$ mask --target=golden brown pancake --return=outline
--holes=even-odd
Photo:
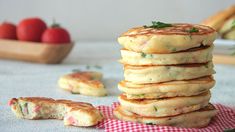
[[[217,111],[213,105],[211,104],[209,104],[209,105],[196,111],[191,112],[177,115],[173,116],[161,117],[151,117],[141,116],[134,113],[130,112],[126,110],[121,106],[116,107],[116,108],[113,113],[114,113],[114,116],[118,119],[126,121],[137,122],[151,125],[155,125],[173,126],[177,127],[194,128],[198,128],[207,126],[213,117],[216,115]]]
[[[94,107],[91,104],[82,102],[75,102],[68,100],[55,100],[51,98],[35,97],[21,97],[17,99],[15,98],[14,98],[9,101],[9,105],[10,105],[12,110],[17,117],[27,119],[63,119],[65,125],[82,126],[91,126],[95,125],[100,121],[103,119],[103,118],[100,112]]]
[[[222,38],[227,39],[235,40],[235,28],[233,23],[235,22],[235,15],[233,16],[227,20],[225,22],[219,31],[219,33],[220,33]]]
[[[182,64],[201,63],[206,63],[212,60],[212,51],[214,46],[212,45],[209,47],[205,47],[205,46],[189,49],[189,50],[172,53],[166,54],[147,54],[139,52],[136,52],[124,49],[121,50],[121,54],[122,58],[120,61],[122,64],[127,65],[169,65]]]
[[[154,99],[170,97],[184,96],[188,96],[197,95],[206,92],[212,88],[215,84],[215,81],[212,76],[206,76],[208,77],[204,77],[190,80],[176,81],[174,81],[162,83],[142,84],[136,84],[126,81],[122,81],[118,84],[118,88],[125,94],[128,99]]]
[[[73,93],[73,94],[78,93],[85,95],[94,96],[103,96],[107,95],[106,89],[104,87],[103,83],[101,82],[102,76],[102,74],[98,72],[91,71],[87,71],[85,72],[79,72],[66,75],[62,76],[59,80],[58,83],[61,88],[69,91]]]
[[[189,112],[197,110],[204,107],[208,105],[211,95],[209,91],[202,94],[193,96],[183,97],[161,98],[163,99],[129,99],[123,94],[120,95],[119,98],[118,97],[120,103],[123,108],[129,111],[137,114],[143,116],[162,117],[167,116],[171,116],[175,115]]]
[[[213,44],[213,42],[216,38],[216,34],[215,30],[207,26],[200,25],[196,25],[182,23],[180,24],[172,24],[172,26],[158,29],[154,28],[149,28],[141,27],[133,28],[122,34],[118,39],[118,41],[125,49],[136,52],[141,52],[149,54],[153,54],[154,53],[156,54],[161,53],[165,54],[168,53],[172,53],[185,50],[192,48],[199,47],[202,45],[205,46],[209,46]]]
[[[181,80],[185,80],[198,78],[211,75],[215,73],[215,72],[213,68],[213,63],[211,62],[204,64],[191,64],[179,65],[159,66],[139,66],[125,65],[124,68],[124,76],[125,80],[136,84],[154,83],[169,82],[167,81]]]

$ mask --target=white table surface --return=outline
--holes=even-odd
[[[14,97],[31,96],[38,96],[49,97],[57,99],[67,99],[77,101],[82,101],[91,103],[96,106],[99,105],[110,105],[117,100],[117,95],[121,93],[117,88],[117,83],[123,79],[123,74],[122,65],[117,62],[120,57],[120,53],[119,49],[122,48],[115,42],[78,42],[68,57],[64,61],[62,64],[51,65],[39,64],[7,60],[0,60],[0,132],[13,131],[31,132],[48,131],[77,131],[103,131],[93,128],[89,128],[67,127],[63,125],[63,121],[57,120],[29,120],[17,119],[11,111],[9,106],[7,104],[8,100]],[[57,81],[60,76],[70,72],[74,69],[86,70],[87,65],[91,66],[90,70],[101,71],[104,75],[104,82],[107,88],[109,96],[103,97],[94,97],[72,94],[66,91],[60,89],[57,85]],[[215,65],[216,74],[215,78],[217,81],[216,85],[212,90],[212,94],[211,103],[220,103],[231,107],[235,107],[235,66],[221,65]],[[96,65],[103,67],[100,69],[94,67]]]

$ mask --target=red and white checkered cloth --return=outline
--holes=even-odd
[[[206,128],[180,128],[167,126],[149,125],[142,124],[138,123],[124,121],[118,120],[113,118],[113,109],[120,103],[116,102],[112,104],[112,107],[108,106],[99,106],[97,107],[103,114],[106,119],[95,127],[100,128],[104,128],[106,132],[129,132],[127,131],[136,132],[145,132],[143,131],[150,132],[156,131],[161,132],[166,132],[164,131],[171,132],[219,132],[223,131],[227,129],[234,129],[235,127],[235,109],[230,108],[222,105],[220,104],[216,104],[214,105],[218,111],[217,115]]]

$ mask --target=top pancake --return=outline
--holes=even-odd
[[[139,27],[130,29],[126,32],[121,35],[118,39],[118,42],[126,49],[137,52],[150,53],[171,53],[189,49],[191,48],[198,47],[202,45],[207,46],[205,45],[210,46],[216,38],[216,32],[213,28],[206,26],[201,25],[185,24],[172,24],[172,26],[170,27],[159,28]],[[189,32],[193,29],[195,29],[198,31],[194,32]]]

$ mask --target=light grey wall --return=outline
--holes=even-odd
[[[54,18],[65,27],[68,28],[74,40],[115,40],[119,34],[125,31],[129,28],[135,26],[147,24],[153,20],[157,20],[165,22],[183,22],[198,23],[205,18],[210,15],[217,11],[227,7],[232,4],[235,4],[235,0],[0,0],[0,22],[6,20],[11,21],[17,23],[21,19],[27,17],[35,16],[39,16],[48,22],[48,24],[51,23],[53,18]]]

